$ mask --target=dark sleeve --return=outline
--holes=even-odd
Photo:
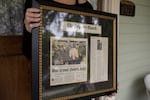
[[[24,29],[23,37],[23,41],[22,50],[24,55],[29,59],[31,59],[31,53],[32,47],[31,49],[32,45],[32,39],[31,41],[32,37],[31,32],[30,34],[27,30],[26,32],[26,29]]]
[[[31,53],[32,41],[31,43],[32,39],[31,41],[32,37],[32,34],[27,31],[24,25],[23,35],[23,39],[22,50],[24,55],[29,59],[31,59]],[[25,5],[24,14],[25,16],[26,9],[31,7],[32,5],[32,0],[26,0]]]
[[[93,6],[87,1],[83,7],[88,9],[93,10]]]

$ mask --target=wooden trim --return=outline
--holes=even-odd
[[[97,3],[97,10],[103,11],[102,10],[103,0],[98,0]]]
[[[102,11],[109,12],[110,13],[119,14],[119,12],[120,8],[119,10],[120,4],[120,0],[116,0],[114,3],[112,0],[102,0],[102,4],[103,2],[102,7]]]
[[[0,56],[7,56],[18,55],[22,54],[22,36],[0,36]]]

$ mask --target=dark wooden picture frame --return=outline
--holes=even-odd
[[[117,15],[98,11],[83,9],[83,10],[75,8],[70,8],[64,5],[58,5],[48,4],[48,3],[44,1],[40,3],[40,7],[42,15],[41,19],[41,23],[40,27],[33,30],[32,33],[32,85],[32,100],[69,100],[67,99],[83,100],[108,94],[111,92],[117,91]],[[50,70],[49,72],[50,66],[50,37],[53,35],[50,33],[43,33],[45,32],[44,28],[47,27],[43,25],[49,21],[47,20],[52,20],[46,18],[45,13],[53,13],[57,14],[58,13],[63,13],[73,16],[75,16],[87,18],[87,22],[83,22],[86,24],[93,24],[94,26],[94,22],[91,21],[91,19],[97,19],[99,23],[96,23],[102,27],[100,34],[90,34],[82,36],[80,37],[87,39],[88,41],[88,46],[90,46],[91,39],[90,41],[91,36],[97,37],[108,38],[108,80],[94,83],[90,83],[89,81],[85,82],[74,83],[52,86],[50,86]],[[89,52],[88,53],[89,55],[87,60],[88,62],[87,73],[89,73],[89,65],[91,69],[90,62],[90,48],[88,48]],[[82,24],[81,20],[79,20],[75,18],[75,21],[72,17],[72,19],[65,19],[73,22],[77,22]],[[77,92],[73,92],[78,88],[82,89]],[[51,18],[53,17],[54,18],[56,16],[51,16]],[[90,89],[87,88],[92,88]]]

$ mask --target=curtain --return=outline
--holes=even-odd
[[[10,35],[22,35],[23,31],[23,20],[24,12],[23,14],[24,6],[24,1],[22,0],[0,0],[0,34],[1,36]]]

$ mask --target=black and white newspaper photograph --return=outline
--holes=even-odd
[[[51,64],[50,71],[50,85],[52,86],[68,84],[73,83],[83,82],[87,81],[87,39],[83,38],[61,38],[59,39],[55,37],[51,37],[50,51],[51,51],[50,55],[51,59],[50,59]]]

